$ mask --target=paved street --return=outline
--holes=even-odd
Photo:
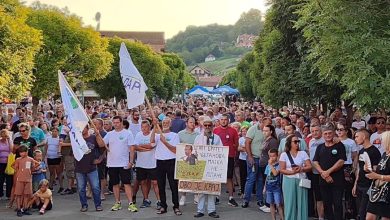
[[[97,219],[163,219],[194,219],[193,215],[196,210],[196,206],[193,202],[193,195],[187,195],[187,204],[181,208],[183,215],[178,217],[174,215],[171,205],[168,209],[168,213],[161,215],[156,215],[155,204],[154,194],[151,198],[153,202],[153,207],[141,209],[136,213],[129,212],[125,206],[126,200],[122,200],[123,205],[122,210],[114,212],[109,210],[114,202],[113,195],[107,196],[107,199],[103,203],[104,212],[96,212],[94,209],[93,201],[89,200],[90,211],[83,213],[79,212],[80,206],[78,194],[68,195],[58,195],[55,191],[53,201],[54,205],[54,209],[48,212],[41,217],[38,212],[33,212],[33,216],[24,216],[21,218],[30,219],[49,219],[64,220]],[[224,192],[220,203],[222,204],[217,205],[217,211],[221,219],[242,219],[249,220],[270,219],[270,215],[262,212],[258,209],[255,202],[251,203],[252,207],[245,209],[238,207],[232,207],[227,205],[227,196]],[[3,200],[0,203],[0,219],[19,219],[13,210],[5,208],[7,202]],[[140,192],[139,190],[137,200],[137,207],[139,207],[142,200],[141,190]],[[168,201],[170,201],[170,191],[167,190]],[[211,219],[210,217],[206,216],[200,219]],[[240,199],[236,199],[237,203],[241,203]],[[120,195],[124,196],[124,192]]]

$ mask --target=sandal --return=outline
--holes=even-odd
[[[157,213],[158,214],[163,214],[167,213],[167,210],[164,208],[162,208],[158,210]]]
[[[45,214],[45,209],[41,208],[43,209],[40,209],[39,214],[41,215]]]
[[[175,215],[180,216],[182,215],[182,213],[179,208],[175,208],[174,211]]]

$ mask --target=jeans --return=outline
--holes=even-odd
[[[216,196],[215,195],[199,194],[199,199],[197,207],[197,212],[200,213],[205,213],[205,202],[207,196],[207,210],[209,214],[216,211],[215,204],[215,200]]]
[[[175,165],[175,159],[171,159],[169,160],[157,160],[157,181],[159,190],[159,194],[162,208],[167,209],[166,194],[165,189],[166,191],[166,181],[168,178],[168,182],[171,190],[172,196],[173,209],[178,208],[179,208],[178,182],[179,181],[174,179]]]
[[[101,200],[100,196],[101,192],[99,183],[99,179],[97,170],[95,170],[89,173],[76,173],[77,184],[79,192],[79,196],[82,207],[88,207],[87,197],[86,195],[86,191],[87,179],[90,184],[93,196],[95,207],[101,206]]]
[[[257,202],[263,202],[263,193],[262,195],[263,189],[263,176],[261,172],[261,170],[259,166],[259,158],[254,158],[254,164],[255,165],[250,165],[247,161],[247,180],[245,186],[245,190],[244,201],[249,203],[251,199],[251,195],[253,190],[253,188],[257,181],[256,192]],[[256,168],[253,170],[253,166]]]
[[[334,220],[342,220],[343,218],[343,207],[342,200],[343,196],[344,188],[343,186],[333,185],[328,184],[326,185],[320,185],[320,188],[322,196],[324,207],[324,209],[325,219]]]

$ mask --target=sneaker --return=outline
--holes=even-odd
[[[161,203],[161,201],[157,201],[156,206],[156,210],[160,210],[162,208]]]
[[[265,206],[263,202],[262,201],[258,201],[257,204],[259,207],[260,208],[264,206]]]
[[[21,210],[17,210],[17,215],[18,217],[22,217],[23,215],[23,214]]]
[[[64,188],[60,187],[58,191],[56,192],[59,194],[63,192],[64,190]]]
[[[143,200],[143,202],[141,206],[140,207],[140,208],[144,208],[152,206],[151,205],[151,201],[146,199],[147,200]]]
[[[187,197],[183,195],[183,196],[180,197],[179,205],[182,206],[186,205],[185,204],[186,198]],[[195,201],[195,198],[194,199]]]
[[[216,212],[212,212],[208,214],[209,216],[210,217],[215,218],[219,218],[219,216]]]
[[[69,195],[73,194],[72,190],[67,188],[68,189],[66,189],[59,194],[63,195]]]
[[[80,212],[87,212],[88,211],[88,207],[84,206],[80,209]]]
[[[112,206],[111,211],[117,211],[122,209],[121,203],[119,202],[116,203]]]
[[[138,212],[138,210],[135,204],[133,203],[129,203],[128,210],[132,212]]]
[[[264,205],[259,208],[259,209],[264,212],[266,213],[270,213],[270,208]]]
[[[204,216],[204,214],[199,212],[197,212],[194,216],[195,218],[199,218]]]
[[[102,206],[97,206],[96,209],[97,212],[103,211],[103,210]]]
[[[29,209],[22,211],[22,214],[25,215],[32,215],[29,210]]]
[[[250,205],[249,204],[248,202],[243,202],[241,206],[243,207],[241,208],[246,208]]]
[[[228,201],[228,205],[235,207],[239,206],[238,205],[236,201],[232,198],[233,199],[231,199]]]

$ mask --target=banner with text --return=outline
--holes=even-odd
[[[176,149],[176,155],[175,178],[179,180],[179,191],[212,194],[217,194],[218,189],[220,192],[220,183],[226,183],[227,177],[228,155],[229,148],[224,146],[201,145],[179,144]]]

